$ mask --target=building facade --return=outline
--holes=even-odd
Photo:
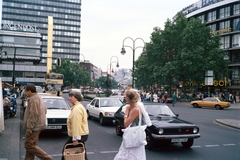
[[[26,32],[31,32],[37,29],[37,31],[41,36],[41,41],[42,41],[40,54],[41,60],[39,64],[41,66],[46,66],[47,62],[47,58],[52,58],[52,63],[54,67],[58,58],[64,59],[68,59],[74,63],[79,62],[80,54],[80,32],[81,24],[80,26],[81,18],[81,0],[2,0],[2,30],[9,30],[18,32],[20,28],[21,29]],[[47,51],[48,29],[48,16],[53,16],[53,28],[52,57],[48,57]],[[47,69],[44,71],[36,69],[35,72],[47,72]],[[33,78],[37,78],[37,76],[33,74]],[[14,76],[18,79],[18,75]],[[42,79],[38,82],[41,83]],[[40,56],[36,54],[35,56]],[[18,59],[16,59],[17,64]],[[31,81],[34,83],[36,81]]]
[[[220,48],[224,51],[229,58],[230,63],[228,66],[229,73],[226,79],[227,82],[225,86],[221,86],[232,92],[239,94],[240,92],[240,1],[238,0],[200,0],[182,9],[182,12],[185,14],[187,18],[201,18],[202,22],[206,22],[206,25],[210,27],[212,31],[212,34],[219,34],[221,38],[221,44]]]

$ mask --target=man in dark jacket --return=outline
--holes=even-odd
[[[46,114],[47,112],[45,104],[41,97],[37,94],[35,85],[34,84],[30,84],[25,87],[25,94],[28,98],[28,105],[26,108],[24,115],[23,124],[23,128],[26,129],[25,140],[25,141],[24,145],[26,149],[26,153],[25,160],[33,160],[35,156],[42,160],[52,160],[54,159],[39,147],[37,146],[39,138],[41,131],[45,129],[46,123]]]

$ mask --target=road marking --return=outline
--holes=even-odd
[[[215,144],[217,145],[205,145],[205,147],[218,147],[220,145]]]
[[[100,151],[100,153],[117,153],[119,151]]]
[[[237,144],[223,144],[223,146],[235,146]]]
[[[193,146],[190,148],[200,148],[202,146]]]

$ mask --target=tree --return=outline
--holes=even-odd
[[[86,72],[84,68],[79,66],[78,64],[72,63],[68,60],[61,59],[61,66],[56,66],[56,68],[52,70],[54,72],[64,74],[64,86],[80,87],[80,85],[84,86],[89,84],[90,78],[90,74],[87,72]]]
[[[189,81],[202,82],[204,81],[204,75],[203,73],[207,70],[213,70],[215,74],[220,71],[224,68],[223,53],[220,48],[220,39],[218,35],[211,35],[211,31],[209,27],[207,27],[205,23],[202,23],[200,19],[193,18],[189,20],[180,12],[177,17],[172,22],[168,19],[165,25],[164,31],[159,28],[155,27],[153,32],[151,35],[151,41],[146,45],[147,51],[147,58],[141,56],[136,62],[136,69],[135,74],[137,78],[137,84],[148,84],[152,87],[156,85],[164,85],[168,87],[170,93],[172,86],[175,82],[183,81],[183,84]],[[218,75],[219,78],[223,75]]]

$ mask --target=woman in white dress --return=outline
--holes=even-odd
[[[137,92],[133,89],[129,89],[125,91],[126,99],[126,100],[128,103],[128,105],[126,107],[124,119],[124,126],[126,127],[132,124],[131,126],[135,126],[138,125],[139,118],[139,110],[142,112],[140,112],[143,116],[142,123],[143,126],[143,123],[148,125],[149,127],[151,124],[151,122],[146,112],[142,103],[137,101],[139,100],[139,96]],[[137,147],[129,148],[125,148],[123,144],[122,142],[119,151],[115,157],[114,160],[146,160],[145,145],[142,145]]]

